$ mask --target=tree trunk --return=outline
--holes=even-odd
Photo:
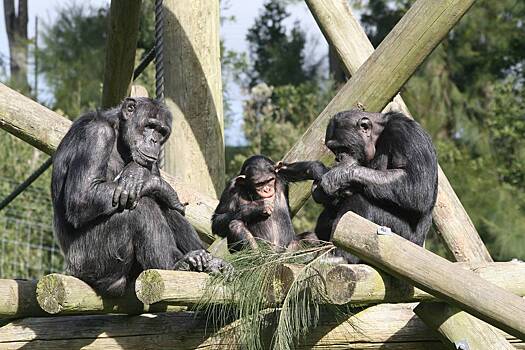
[[[27,0],[18,0],[18,13],[15,12],[15,0],[4,0],[4,14],[6,30],[8,39],[10,58],[10,74],[12,83],[15,88],[25,94],[29,94],[30,90],[27,78],[28,48],[28,33],[27,29],[28,19],[28,7]]]
[[[224,186],[224,174],[225,170],[221,67],[220,68],[219,15],[219,0],[196,0],[190,1],[164,0],[164,77],[165,85],[164,94],[166,103],[173,114],[172,136],[165,146],[165,171],[187,183],[191,183],[195,190],[215,198],[221,193]]]

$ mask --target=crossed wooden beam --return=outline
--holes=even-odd
[[[347,73],[352,76],[288,153],[284,161],[311,160],[318,159],[329,164],[333,158],[325,147],[323,141],[325,129],[330,117],[337,112],[361,105],[368,111],[380,111],[393,98],[418,67],[473,4],[474,0],[418,0],[382,42],[375,51],[363,30],[352,14],[345,0],[305,0],[328,41],[335,49]],[[70,125],[70,121],[5,86],[0,84],[0,127],[47,153],[52,154]],[[476,262],[493,261],[489,253],[446,177],[440,167],[438,197],[433,214],[434,225],[457,261]],[[467,314],[443,305],[428,318],[423,311],[419,314],[426,322],[438,328],[452,343],[459,336],[486,334],[480,342],[488,348],[496,341],[503,348],[513,349],[509,342],[491,327]],[[196,192],[188,185],[163,172],[164,178],[175,188],[182,200],[190,203],[186,211],[188,220],[194,225],[204,241],[210,243],[214,238],[211,232],[210,219],[218,200]],[[460,332],[445,332],[444,322],[437,324],[425,320],[436,317],[438,311],[443,314],[461,316],[462,320],[468,320],[469,327],[461,326]],[[290,193],[290,202],[293,213],[297,212],[310,194],[310,182],[292,186]],[[399,95],[394,99],[406,114],[411,115]],[[448,322],[454,323],[457,318],[447,317]],[[513,334],[522,334],[520,329]]]

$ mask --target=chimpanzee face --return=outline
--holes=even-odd
[[[146,98],[126,98],[121,106],[120,134],[122,143],[128,146],[133,161],[143,166],[149,167],[154,163],[158,161],[161,147],[167,140],[171,132],[172,115],[165,106],[159,102]]]
[[[368,113],[356,110],[337,113],[330,121],[327,128],[325,138],[325,145],[334,153],[337,162],[356,161],[362,165],[374,158],[375,152],[375,142],[371,139],[373,123],[369,117],[371,113]]]
[[[275,189],[276,179],[275,166],[274,162],[265,156],[257,155],[249,158],[245,161],[241,169],[241,174],[239,177],[243,179],[243,184],[247,190],[252,192],[261,198],[272,198],[275,194]]]

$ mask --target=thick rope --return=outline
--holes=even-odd
[[[156,0],[155,3],[155,67],[156,71],[155,78],[156,98],[160,101],[164,102],[164,72],[163,49],[164,19],[163,21],[163,0]],[[162,146],[159,157],[159,162],[158,164],[161,169],[164,167],[165,157],[164,146]]]

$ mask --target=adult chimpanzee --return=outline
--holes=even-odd
[[[315,232],[320,239],[329,241],[340,218],[348,211],[352,211],[380,225],[390,227],[392,231],[417,244],[422,246],[431,223],[431,213],[435,203],[437,194],[437,162],[436,155],[431,139],[418,123],[399,113],[369,113],[358,110],[337,113],[330,121],[326,130],[325,145],[336,155],[336,165],[322,176],[321,180],[313,184],[313,198],[318,202],[324,204],[325,208],[318,220]],[[337,252],[351,262],[357,262],[357,258],[345,253]]]
[[[257,248],[256,238],[268,242],[279,250],[288,249],[296,249],[301,240],[312,241],[316,240],[315,234],[309,232],[296,236],[292,224],[288,199],[288,183],[292,181],[299,181],[311,177],[320,178],[325,168],[320,162],[298,162],[285,165],[281,163],[276,164],[270,159],[261,155],[249,157],[243,164],[239,175],[231,180],[221,196],[220,202],[212,218],[212,231],[216,234],[227,238],[230,251],[238,251],[246,246]]]
[[[222,260],[214,258],[204,249],[195,231],[184,217],[184,207],[173,188],[161,178],[157,162],[161,146],[170,135],[172,119],[170,112],[160,102],[145,98],[126,98],[118,108],[89,113],[79,118],[64,137],[53,158],[52,191],[55,233],[66,260],[68,272],[90,284],[102,294],[117,296],[122,295],[129,284],[142,270],[151,268],[205,271],[221,270],[226,266]]]

